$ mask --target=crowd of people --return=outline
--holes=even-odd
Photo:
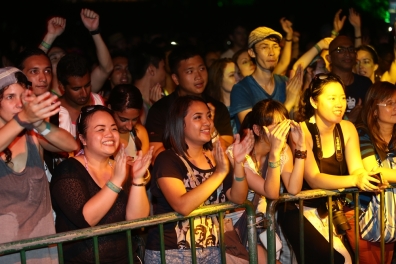
[[[47,21],[47,31],[41,42],[32,47],[23,47],[15,56],[2,51],[0,74],[0,153],[0,220],[4,227],[0,239],[3,243],[171,212],[187,215],[199,207],[229,201],[239,204],[250,199],[258,214],[266,214],[266,199],[278,199],[281,193],[298,194],[301,190],[359,188],[368,202],[376,192],[395,182],[396,128],[396,64],[394,43],[370,43],[361,27],[361,16],[352,8],[347,16],[341,16],[341,10],[334,15],[333,28],[305,50],[299,48],[299,35],[289,20],[281,18],[282,34],[262,24],[250,31],[242,25],[236,25],[229,36],[232,45],[224,50],[203,49],[194,45],[169,45],[160,37],[130,48],[119,32],[106,42],[100,33],[100,15],[91,9],[80,9],[80,19],[95,47],[95,59],[89,57],[82,47],[68,46],[58,40],[66,28],[66,18],[54,16]],[[226,214],[225,220],[212,216],[202,216],[194,218],[194,234],[190,234],[190,221],[181,221],[164,224],[165,259],[167,263],[191,263],[191,243],[195,244],[198,263],[221,263],[219,220],[229,223],[225,237],[238,251],[226,251],[227,263],[249,263],[245,213],[237,210]],[[354,205],[344,194],[333,201],[345,213],[350,228],[341,229],[336,225],[333,234],[329,234],[327,200],[320,198],[304,200],[304,263],[325,263],[330,257],[329,237],[333,235],[334,263],[353,263],[355,247],[355,224]],[[277,263],[301,263],[299,205],[293,202],[280,205],[277,212],[276,235],[280,242],[277,252]],[[98,237],[100,263],[128,263],[127,237],[121,233]],[[160,235],[155,226],[133,234],[143,241],[145,252],[133,249],[135,263],[161,263]],[[64,263],[94,263],[93,240],[64,243],[63,250]],[[359,263],[380,263],[381,255],[380,244],[359,237]],[[56,246],[27,251],[27,263],[59,263]],[[264,229],[257,227],[259,263],[267,263],[266,241],[261,240]],[[20,263],[19,254],[0,255],[1,263]],[[387,243],[385,247],[385,263],[392,263],[394,243]],[[342,31],[348,20],[354,29],[352,33]]]

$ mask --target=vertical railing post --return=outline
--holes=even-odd
[[[354,217],[355,227],[355,250],[354,255],[355,263],[358,264],[359,264],[359,242],[360,238],[359,225],[359,192],[355,192],[354,195],[354,202],[355,206],[354,209],[354,213],[355,219]]]
[[[193,264],[197,263],[196,256],[196,252],[195,235],[194,218],[191,217],[187,220],[189,220],[190,228],[190,245],[192,261]]]
[[[332,200],[332,196],[328,196],[327,198],[328,208],[328,223],[329,233],[330,259],[330,264],[333,264],[334,262],[334,252],[333,243],[334,245],[333,236],[333,214],[332,205],[333,207]]]
[[[58,243],[57,246],[58,254],[58,258],[59,264],[63,264],[64,262],[63,248],[63,244],[62,243]]]
[[[267,199],[267,212],[265,218],[266,218],[267,230],[267,263],[270,264],[275,264],[276,262],[276,237],[275,233],[276,227],[276,222],[275,217],[276,207],[278,200],[271,200]]]
[[[304,240],[304,214],[303,216],[304,210],[304,205],[303,200],[300,199],[299,202],[299,222],[300,240],[300,254],[302,263],[300,264],[304,264],[305,263],[305,259]]]
[[[382,264],[385,263],[385,233],[384,216],[385,212],[384,201],[384,190],[381,190],[380,195],[380,222],[381,238],[380,242],[381,256],[381,262]]]
[[[94,236],[93,238],[94,246],[94,251],[95,263],[98,264],[100,263],[99,256],[99,251],[98,240],[98,236]]]
[[[256,213],[252,203],[249,201],[245,201],[247,217],[247,228],[248,236],[249,256],[249,264],[257,264],[258,262],[257,249],[257,243],[256,222]]]
[[[162,223],[160,224],[159,225],[160,242],[160,250],[161,262],[162,264],[166,264],[165,255],[165,250],[164,233],[164,228]]]
[[[220,211],[218,220],[219,218],[220,236],[220,244],[221,262],[222,264],[226,264],[226,247],[224,237],[225,239],[224,230],[224,212],[221,212]]]
[[[132,239],[131,230],[127,230],[126,233],[127,239],[128,253],[128,257],[129,263],[133,264],[134,263],[133,256],[132,247],[133,247],[132,243]]]

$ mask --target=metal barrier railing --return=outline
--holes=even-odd
[[[306,200],[323,197],[328,197],[329,211],[328,217],[329,229],[329,234],[333,233],[333,218],[332,205],[331,201],[333,196],[337,196],[348,193],[352,193],[354,205],[357,205],[359,198],[359,189],[355,188],[349,188],[341,190],[330,190],[320,189],[305,191],[301,191],[298,195],[282,194],[278,200],[267,200],[267,211],[266,218],[268,231],[267,234],[268,247],[267,262],[269,264],[276,264],[275,231],[275,222],[276,224],[275,216],[277,204],[295,201],[299,203],[300,244],[300,248],[295,250],[300,250],[302,262],[298,264],[304,264],[304,236],[303,229],[304,231],[303,218],[303,200]],[[355,239],[354,262],[355,264],[359,264],[359,238],[360,234],[359,227],[359,217],[354,217],[355,225]],[[380,244],[381,248],[381,263],[385,263],[385,253],[384,230],[384,214],[380,213],[380,227],[382,231]],[[334,261],[333,236],[331,234],[329,238],[330,249],[331,253],[329,263],[332,264]],[[380,191],[380,208],[381,212],[384,212],[384,191]],[[354,216],[359,216],[359,206],[354,206]],[[396,186],[392,185],[391,188],[395,188]]]
[[[133,263],[131,230],[151,226],[158,225],[161,236],[161,253],[162,263],[165,263],[165,251],[163,232],[163,224],[186,219],[190,219],[190,227],[193,227],[193,218],[199,216],[218,214],[221,220],[225,212],[231,210],[239,208],[245,208],[247,215],[247,223],[249,250],[249,263],[254,264],[258,263],[257,256],[257,239],[255,223],[256,218],[252,203],[247,201],[239,206],[230,202],[200,207],[187,216],[183,216],[175,212],[151,216],[150,217],[104,225],[46,236],[0,244],[0,256],[19,252],[21,257],[21,264],[26,263],[26,250],[42,248],[52,245],[57,245],[59,262],[61,264],[63,263],[63,243],[67,242],[92,238],[94,242],[95,263],[100,263],[98,247],[98,236],[122,232],[126,232],[128,240],[129,255],[129,263]],[[224,232],[224,228],[223,221],[219,221],[220,225],[220,244],[222,263],[226,263],[225,255]],[[192,263],[196,263],[195,248],[193,242],[191,246],[192,256]],[[193,230],[190,232],[193,237]],[[191,239],[192,242],[195,240]]]

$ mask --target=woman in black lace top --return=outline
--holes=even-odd
[[[96,105],[83,107],[79,117],[77,126],[80,140],[84,148],[84,154],[64,161],[58,166],[53,176],[51,184],[51,193],[54,209],[57,215],[56,222],[56,231],[61,232],[144,217],[149,215],[149,204],[144,186],[147,180],[145,177],[147,169],[151,161],[152,149],[144,157],[140,152],[134,160],[125,154],[124,145],[120,146],[117,156],[112,161],[111,157],[116,151],[119,146],[119,133],[111,111],[103,106]],[[101,263],[128,263],[126,233],[118,233],[99,237],[99,255]],[[64,245],[64,251],[65,263],[94,263],[93,239],[88,239],[81,242],[69,243]],[[129,174],[133,174],[132,186],[127,185]],[[130,172],[127,165],[133,165]]]

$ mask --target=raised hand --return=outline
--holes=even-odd
[[[287,119],[285,119],[274,127],[270,132],[268,128],[269,127],[263,126],[263,128],[271,145],[271,151],[273,151],[277,154],[281,154],[280,153],[284,146],[286,142],[288,133],[289,133],[290,129],[290,124],[291,120]]]
[[[114,169],[114,174],[112,178],[113,180],[117,182],[121,182],[121,186],[125,180],[127,176],[127,165],[128,159],[132,159],[126,155],[124,144],[121,144],[120,148],[114,160],[115,160]]]
[[[342,11],[342,9],[339,9],[336,13],[334,18],[333,25],[333,30],[338,33],[341,31],[344,25],[345,19],[346,21],[346,16],[344,16],[341,18],[340,19],[340,15]]]
[[[301,91],[303,83],[303,70],[301,66],[302,65],[299,65],[293,77],[287,81],[286,86],[286,97],[288,101],[290,100],[294,106],[295,103],[299,98]]]
[[[221,143],[218,141],[217,140],[214,144],[213,152],[216,164],[216,173],[223,174],[224,178],[226,176],[229,170],[229,162],[224,151],[221,146]]]
[[[290,135],[293,142],[298,150],[306,150],[305,139],[305,135],[301,127],[301,124],[292,120],[291,119],[290,126]]]
[[[54,115],[60,111],[60,104],[61,104],[56,95],[51,95],[51,93],[47,92],[39,96],[35,96],[32,91],[26,89],[22,95],[23,110],[18,114],[21,120],[31,123],[35,126],[40,125],[43,120],[53,115]]]
[[[354,28],[360,28],[361,26],[361,20],[360,15],[355,9],[351,8],[349,10],[349,15],[348,17],[349,21]]]
[[[57,37],[63,33],[65,29],[66,25],[66,19],[61,17],[54,17],[47,21],[47,33],[52,35],[55,37]]]
[[[149,99],[151,103],[152,104],[153,104],[159,100],[163,97],[163,92],[160,84],[158,83],[154,85],[156,86],[150,88],[149,93]]]
[[[94,31],[98,29],[99,25],[99,15],[93,11],[89,9],[82,9],[80,13],[81,19],[85,27],[90,31]]]
[[[233,144],[233,153],[234,161],[237,163],[241,163],[245,160],[245,156],[249,154],[252,150],[254,146],[254,138],[253,131],[249,129],[248,130],[246,134],[246,135],[242,141],[240,141],[240,135],[238,134],[235,135],[235,140]]]
[[[292,36],[293,34],[293,32],[292,23],[284,17],[280,19],[280,23],[283,29],[287,34],[288,36]]]
[[[142,151],[138,151],[138,154],[134,161],[130,163],[128,163],[132,165],[131,169],[131,173],[134,179],[138,180],[139,179],[143,179],[149,166],[150,166],[152,157],[153,150],[154,146],[151,146],[148,152],[144,155],[143,156]]]

